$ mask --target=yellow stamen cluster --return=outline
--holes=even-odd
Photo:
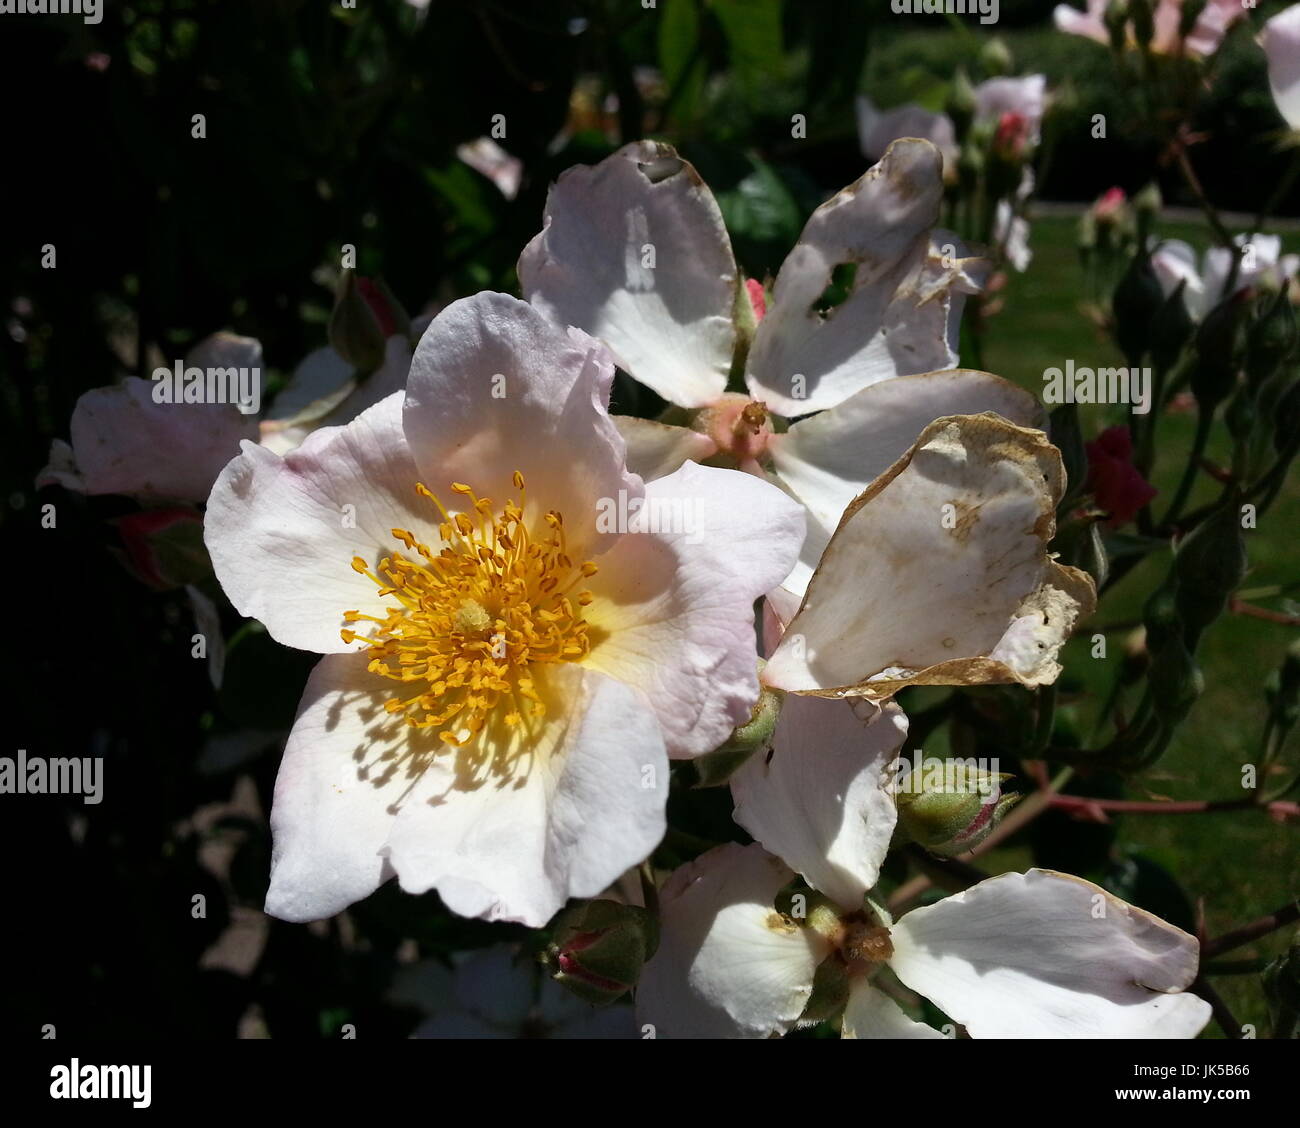
[[[554,510],[545,513],[541,533],[530,533],[524,518],[526,498],[524,477],[517,471],[513,478],[518,500],[507,501],[498,514],[491,498],[479,498],[470,486],[456,482],[451,487],[464,501],[454,515],[420,482],[415,491],[438,507],[441,546],[436,552],[406,529],[391,529],[409,554],[396,551],[380,560],[374,573],[361,557],[353,558],[352,567],[379,585],[380,594],[399,603],[382,618],[354,610],[344,611],[344,621],[375,623],[371,638],[343,629],[344,642],[361,641],[373,648],[369,671],[401,684],[405,689],[384,703],[389,713],[405,715],[408,725],[435,733],[446,744],[457,748],[474,740],[502,707],[501,721],[512,729],[528,730],[532,718],[541,718],[547,709],[530,672],[532,665],[579,661],[590,652],[589,625],[580,611],[592,601],[592,592],[571,590],[598,570],[590,561],[576,567],[568,554],[562,515]]]

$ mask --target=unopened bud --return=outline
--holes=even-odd
[[[848,969],[838,952],[832,952],[817,968],[814,976],[811,994],[798,1020],[798,1026],[810,1026],[837,1018],[843,1012],[848,1000],[852,982]]]
[[[756,752],[765,752],[770,746],[784,699],[784,692],[760,685],[760,694],[748,721],[734,730],[730,738],[716,750],[692,761],[697,776],[695,787],[721,786]]]
[[[1224,414],[1224,421],[1230,435],[1238,442],[1245,442],[1250,439],[1258,420],[1258,408],[1254,392],[1247,384],[1238,387]]]
[[[1274,720],[1288,730],[1300,720],[1300,639],[1289,647],[1280,667],[1269,677],[1265,690],[1266,700]]]
[[[1177,581],[1177,608],[1184,625],[1189,645],[1193,646],[1201,631],[1222,613],[1245,574],[1248,564],[1238,507],[1231,498],[1207,517],[1178,545],[1173,568]]]
[[[1241,356],[1245,316],[1248,311],[1248,292],[1242,289],[1221,302],[1206,315],[1196,334],[1196,359],[1190,375],[1190,386],[1201,409],[1208,413],[1235,389]]]
[[[1152,0],[1128,0],[1128,5],[1134,37],[1139,47],[1145,50],[1149,47],[1154,37],[1154,13]]]
[[[1297,326],[1294,309],[1289,299],[1289,285],[1285,283],[1278,294],[1269,301],[1266,309],[1251,326],[1247,334],[1245,368],[1247,379],[1252,387],[1258,388],[1273,376],[1295,350],[1297,339]]]
[[[1111,48],[1117,52],[1122,50],[1126,44],[1126,27],[1129,16],[1129,6],[1127,0],[1112,0],[1103,15],[1103,21],[1109,36]]]
[[[386,337],[379,319],[362,294],[355,273],[351,270],[345,270],[341,279],[335,305],[330,318],[328,334],[330,343],[336,352],[361,373],[366,374],[377,370],[384,361]]]
[[[1193,335],[1195,325],[1187,308],[1184,294],[1186,279],[1179,281],[1176,287],[1166,298],[1153,320],[1151,328],[1150,348],[1153,362],[1158,371],[1168,372],[1174,367]],[[1157,403],[1152,410],[1160,410]]]
[[[977,103],[974,88],[963,67],[958,67],[952,81],[950,91],[945,108],[947,114],[954,124],[955,134],[959,139],[963,137],[973,119]]]
[[[1207,0],[1183,0],[1179,18],[1178,35],[1179,39],[1186,39],[1193,31],[1207,4]],[[1247,6],[1243,2],[1243,7]]]
[[[168,590],[199,582],[211,575],[212,565],[203,539],[203,519],[196,510],[183,508],[148,509],[115,520],[125,552],[118,555],[137,578],[155,590]]]
[[[1276,1039],[1294,1039],[1300,1035],[1300,934],[1298,934],[1284,953],[1268,965],[1262,974],[1262,981],[1272,1023],[1272,1036]]]
[[[1062,507],[1068,507],[1068,503],[1082,492],[1088,476],[1089,466],[1085,445],[1079,421],[1077,407],[1073,402],[1054,408],[1049,415],[1049,433],[1051,443],[1059,449],[1066,475],[1067,489],[1062,501]]]
[[[658,945],[658,925],[653,915],[646,909],[609,900],[594,900],[579,903],[564,912],[556,922],[551,942],[546,949],[545,960],[553,970],[553,978],[593,1005],[605,1005],[619,998],[636,984],[643,966],[653,955]]]
[[[1147,601],[1143,611],[1144,640],[1145,650],[1150,654],[1159,652],[1174,641],[1181,641],[1183,634],[1183,624],[1179,614],[1176,593],[1176,584],[1168,581],[1154,591]]]
[[[1133,259],[1115,291],[1112,301],[1116,340],[1125,358],[1134,365],[1148,349],[1152,330],[1152,323],[1165,300],[1162,289],[1146,255],[1140,252]]]
[[[1282,455],[1291,448],[1300,434],[1300,380],[1296,380],[1282,394],[1277,403],[1274,414],[1273,444],[1276,451]]]
[[[999,37],[994,37],[988,41],[980,53],[979,59],[982,67],[986,74],[990,76],[1000,76],[1008,74],[1013,66],[1012,54],[1004,41]]]
[[[968,852],[981,842],[1019,798],[1018,794],[1002,795],[1001,784],[1010,775],[985,770],[960,760],[945,760],[942,774],[923,768],[894,780],[900,826],[910,838],[931,852],[943,856],[952,856]]]
[[[1168,726],[1175,725],[1182,720],[1203,691],[1204,685],[1203,677],[1189,651],[1181,638],[1173,638],[1158,650],[1153,651],[1147,680],[1152,692],[1152,703],[1157,716]]]

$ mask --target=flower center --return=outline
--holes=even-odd
[[[748,464],[755,463],[766,454],[772,431],[766,404],[735,393],[726,393],[713,405],[702,412],[694,425],[713,440],[718,450],[743,469],[752,469]]]
[[[850,922],[847,927],[840,945],[839,951],[851,974],[855,972],[873,972],[877,966],[888,961],[893,956],[893,947],[888,927],[864,922]]]
[[[371,638],[345,628],[341,633],[344,642],[361,641],[372,648],[368,670],[404,687],[384,704],[388,713],[403,714],[411,727],[436,733],[441,741],[456,748],[473,740],[498,713],[506,726],[527,731],[531,721],[547,712],[532,675],[532,665],[580,661],[590,652],[589,625],[579,610],[592,602],[592,592],[571,590],[598,570],[590,561],[576,566],[568,555],[562,515],[553,509],[544,514],[544,536],[530,531],[524,518],[526,496],[523,476],[516,471],[512,480],[520,496],[499,507],[463,483],[451,485],[469,504],[453,516],[421,482],[415,492],[435,504],[442,518],[437,528],[443,545],[436,552],[406,529],[392,528],[392,535],[407,549],[382,558],[373,573],[362,557],[353,558],[352,567],[379,585],[381,595],[397,601],[385,618],[346,610],[343,621],[375,624]]]

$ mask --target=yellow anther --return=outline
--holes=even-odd
[[[362,642],[373,648],[368,670],[407,687],[383,707],[417,729],[436,734],[443,745],[459,749],[490,729],[495,717],[505,727],[532,736],[526,717],[544,717],[546,710],[530,671],[534,665],[579,661],[590,653],[592,644],[583,611],[595,598],[589,590],[566,595],[598,570],[591,561],[575,565],[568,554],[561,515],[553,509],[542,516],[540,533],[524,524],[524,476],[516,471],[511,478],[519,496],[497,507],[464,483],[451,483],[452,492],[471,498],[474,509],[452,515],[422,482],[415,485],[417,495],[433,502],[438,513],[430,518],[442,541],[435,549],[419,541],[411,530],[394,526],[391,534],[406,549],[418,552],[419,560],[396,552],[382,559],[373,574],[359,555],[352,566],[375,581],[380,595],[395,597],[382,618],[353,610],[343,613],[347,624],[365,620],[376,624],[370,639],[345,629],[344,642]],[[512,745],[516,757],[523,745]]]

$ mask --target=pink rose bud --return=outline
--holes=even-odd
[[[118,519],[116,523],[125,551],[125,562],[132,573],[145,584],[158,590],[168,590],[192,583],[210,574],[211,566],[203,542],[203,523],[200,514],[193,509],[179,507],[147,510]]]

